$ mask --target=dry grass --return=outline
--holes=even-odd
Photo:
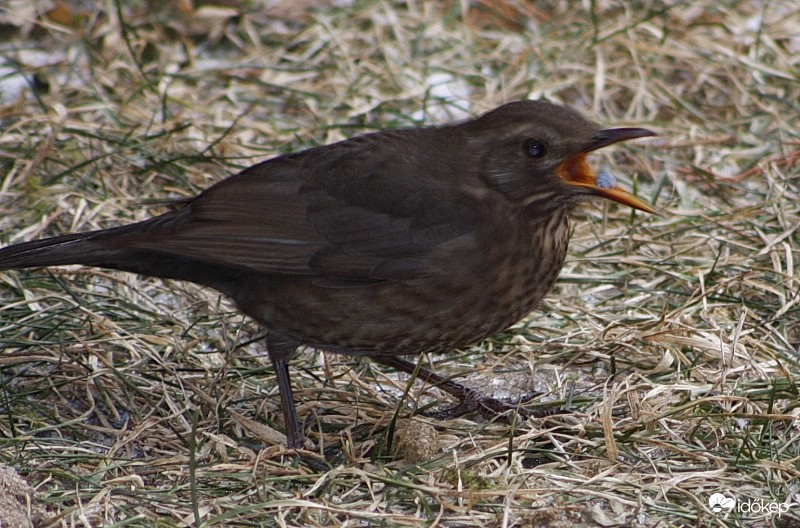
[[[509,100],[544,97],[578,107],[602,123],[653,127],[663,134],[657,142],[638,141],[594,156],[664,212],[646,217],[613,204],[588,204],[576,218],[571,253],[558,287],[539,310],[518,326],[471,349],[431,358],[439,371],[462,376],[490,392],[498,379],[517,391],[536,389],[571,412],[523,423],[487,423],[473,416],[445,423],[410,415],[414,408],[445,397],[363,361],[304,351],[292,361],[299,411],[312,425],[335,467],[326,472],[282,448],[277,391],[259,337],[262,331],[214,293],[193,286],[98,270],[74,268],[0,273],[0,458],[33,485],[52,526],[659,526],[800,526],[800,365],[800,136],[800,9],[793,0],[709,2],[447,2],[274,2],[58,2],[10,0],[0,13],[0,231],[4,244],[65,232],[106,227],[149,217],[165,199],[187,196],[255,160],[377,129],[439,122],[474,114]],[[789,508],[781,514],[712,513],[707,501],[714,491]]]

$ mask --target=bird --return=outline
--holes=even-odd
[[[266,347],[275,371],[288,448],[302,449],[305,443],[292,392],[289,362],[298,347],[307,346],[339,354],[364,357],[412,373],[417,365],[403,356],[448,351],[473,344],[513,325],[532,311],[556,281],[567,255],[571,211],[587,198],[603,198],[651,214],[655,209],[618,185],[610,172],[596,173],[587,161],[588,153],[619,142],[657,135],[646,128],[603,128],[573,108],[541,100],[523,100],[506,103],[475,118],[450,124],[383,130],[267,159],[217,182],[194,197],[176,201],[168,212],[137,223],[20,243],[0,249],[0,270],[77,264],[192,282],[219,291],[266,330]],[[510,406],[426,369],[416,369],[420,376],[459,398],[461,409],[503,413]]]

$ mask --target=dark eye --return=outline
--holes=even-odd
[[[545,145],[542,141],[530,138],[523,141],[523,150],[525,154],[529,157],[534,158],[540,158],[544,156],[547,152]]]

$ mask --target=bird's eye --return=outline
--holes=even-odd
[[[524,152],[528,157],[533,158],[541,158],[546,154],[547,150],[544,143],[542,141],[531,138],[524,140],[522,147]]]

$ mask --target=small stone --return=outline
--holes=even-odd
[[[441,451],[438,440],[438,433],[433,426],[428,424],[411,419],[412,420],[403,420],[398,423],[396,437],[395,452],[403,456],[406,461],[413,463],[422,463],[428,461]]]

